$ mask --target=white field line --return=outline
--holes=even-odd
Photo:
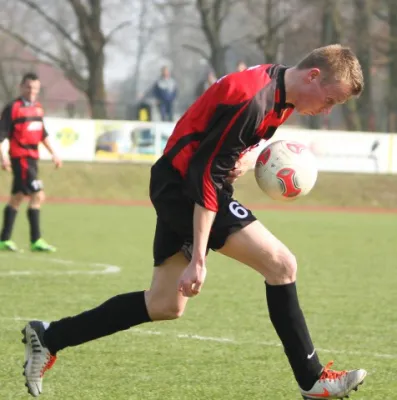
[[[223,337],[204,336],[195,334],[170,332],[132,328],[127,332],[134,334],[152,336],[167,336],[176,339],[195,340],[207,342],[215,342],[230,345],[242,346],[247,345],[253,345],[276,348],[281,348],[282,346],[279,342],[267,341],[246,341]],[[317,352],[324,353],[359,356],[366,357],[370,357],[382,359],[397,359],[397,354],[376,353],[356,351],[320,348],[316,348]],[[36,318],[16,317],[0,317],[0,320],[14,321],[14,322],[35,320]]]
[[[71,268],[76,267],[87,267],[91,270],[77,269],[69,269],[54,271],[47,267],[43,269],[37,268],[33,268],[25,270],[16,270],[0,271],[0,277],[24,276],[39,275],[50,275],[54,276],[61,275],[98,275],[118,273],[122,270],[120,267],[115,265],[103,263],[89,262],[72,260],[41,256],[31,256],[20,254],[12,254],[12,258],[16,258],[26,260],[29,264],[32,263],[39,262],[45,264],[47,263],[58,264]],[[11,260],[10,254],[7,258],[5,254],[0,254],[0,257],[4,259]]]
[[[195,334],[186,334],[184,333],[180,334],[173,332],[166,332],[151,330],[145,330],[137,328],[132,328],[129,332],[134,334],[170,336],[180,339],[185,339],[223,343],[235,345],[256,345],[275,348],[282,347],[281,343],[270,341],[239,341],[231,338],[219,337],[203,336]],[[391,354],[375,353],[356,351],[342,350],[332,349],[316,348],[316,351],[326,353],[362,356],[387,359],[397,359],[397,354]]]

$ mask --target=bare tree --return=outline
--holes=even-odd
[[[389,86],[387,98],[388,100],[389,131],[393,132],[397,132],[397,73],[396,75],[397,67],[397,2],[392,0],[387,0],[388,14],[388,18],[390,34],[389,41],[388,52]]]
[[[397,77],[395,72],[397,69],[397,2],[390,0],[375,0],[372,11],[376,18],[376,22],[380,22],[380,30],[375,37],[374,43],[374,48],[379,55],[378,59],[373,63],[378,70],[382,67],[386,67],[387,73],[387,86],[385,92],[385,100],[387,112],[386,121],[387,119],[386,129],[390,132],[397,132]]]
[[[253,40],[263,54],[264,62],[269,63],[276,62],[278,58],[280,47],[284,39],[283,32],[287,24],[291,21],[293,14],[293,2],[282,0],[248,0],[244,5],[250,13],[253,20],[252,23],[256,22],[257,24],[256,34],[250,35]]]
[[[21,76],[25,71],[22,69],[30,68],[35,64],[35,60],[28,53],[20,54],[21,45],[7,35],[1,33],[0,38],[0,51],[2,55],[0,59],[0,100],[3,105],[9,101],[18,94],[18,85],[20,82]],[[9,4],[1,4],[3,13],[7,16],[10,24],[17,24],[27,17],[27,13],[21,13],[17,6],[13,3]]]
[[[149,9],[147,0],[141,0],[139,5],[137,33],[137,46],[135,56],[135,61],[133,71],[133,80],[131,92],[131,97],[135,102],[138,97],[138,86],[140,79],[141,68],[145,51],[150,41],[155,30],[155,26],[148,26],[146,20],[147,22],[148,13]]]
[[[122,79],[119,83],[120,87],[118,89],[121,101],[127,105],[127,113],[124,113],[124,117],[131,118],[135,118],[137,103],[145,98],[150,91],[141,89],[145,86],[148,76],[152,82],[151,71],[144,68],[150,65],[149,55],[153,55],[157,51],[155,41],[156,37],[155,33],[160,30],[159,24],[162,18],[157,11],[157,4],[147,0],[138,0],[133,4],[134,24],[133,40],[129,41],[128,45],[123,44],[122,52],[127,56],[133,60],[131,70],[126,79]]]
[[[323,22],[322,45],[337,43],[341,43],[343,40],[343,24],[341,12],[342,3],[331,0],[325,0],[323,6]],[[361,130],[361,122],[359,117],[357,103],[355,99],[352,99],[342,106],[343,114],[347,130]]]
[[[172,72],[179,85],[177,107],[181,111],[190,105],[195,95],[195,88],[205,71],[212,69],[218,77],[227,73],[225,54],[230,47],[232,41],[224,31],[225,19],[231,15],[230,11],[235,0],[153,0],[162,18],[158,31],[164,39],[163,50],[158,58],[162,62],[171,66]],[[227,36],[226,43],[222,42]]]
[[[3,105],[18,95],[18,87],[20,83],[21,76],[25,71],[26,68],[33,69],[36,63],[34,60],[30,60],[26,58],[11,56],[2,57],[0,64],[0,101]],[[0,44],[3,40],[3,38],[0,38]],[[7,49],[10,49],[9,45]]]
[[[320,45],[325,45],[337,43],[341,42],[342,30],[342,24],[340,12],[338,3],[334,1],[330,0],[323,1],[322,24],[321,41]],[[312,129],[319,129],[321,124],[321,119],[319,115],[309,119],[309,127]]]
[[[22,44],[28,47],[38,55],[63,71],[65,75],[77,89],[85,93],[90,105],[92,118],[103,118],[107,116],[106,103],[106,96],[104,80],[105,54],[105,48],[115,33],[127,25],[127,21],[117,25],[106,34],[105,34],[101,24],[101,19],[103,15],[103,7],[102,0],[91,0],[87,1],[77,0],[68,0],[63,4],[67,3],[71,9],[78,31],[68,31],[62,23],[51,14],[54,3],[47,4],[46,8],[41,2],[32,0],[15,0],[41,17],[42,23],[62,38],[62,45],[60,49],[50,49],[40,45],[24,35],[23,31],[19,32],[13,27],[3,22],[0,23],[0,30],[11,36]],[[80,66],[80,59],[84,59],[84,65]]]
[[[365,89],[360,97],[357,101],[357,107],[360,118],[361,130],[368,131],[374,129],[374,112],[372,90],[371,67],[372,69],[372,45],[371,30],[372,8],[372,0],[354,0],[354,24],[356,36],[359,40],[356,40],[356,50],[358,58],[362,66],[365,85]]]
[[[229,14],[235,2],[231,0],[196,0],[196,6],[200,16],[201,26],[209,47],[209,54],[204,50],[192,44],[187,45],[184,47],[199,53],[206,59],[213,68],[217,76],[222,76],[227,73],[226,62],[226,53],[229,46],[222,41],[222,27],[225,20]]]

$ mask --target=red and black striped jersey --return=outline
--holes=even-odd
[[[43,118],[44,112],[40,102],[29,103],[22,98],[18,98],[5,106],[1,114],[0,127],[0,142],[8,138],[10,143],[9,152],[11,158],[28,157],[39,158],[38,145],[43,139],[48,136],[44,126]]]
[[[278,126],[284,122],[293,111],[293,106],[286,103],[286,97],[284,81],[286,66],[269,64],[252,67],[242,72],[238,72],[227,75],[216,82],[188,109],[175,126],[174,130],[168,141],[163,154],[184,179],[189,196],[198,204],[212,211],[218,211],[218,202],[220,193],[225,190],[233,192],[231,186],[226,180],[228,174],[234,167],[236,162],[243,153],[252,146],[257,145],[262,138],[266,140],[272,137]]]

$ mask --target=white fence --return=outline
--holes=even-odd
[[[272,140],[285,139],[295,140],[303,143],[309,146],[317,160],[319,170],[324,171],[347,172],[376,173],[388,174],[391,173],[397,173],[397,135],[391,134],[336,131],[331,131],[279,128],[275,136]]]
[[[45,118],[45,124],[54,146],[64,161],[107,161],[118,162],[123,161],[152,163],[160,156],[168,138],[174,127],[174,123],[128,121],[63,119],[59,118]],[[393,134],[370,133],[335,131],[316,131],[297,128],[280,127],[272,140],[290,139],[304,143],[308,145],[317,158],[319,170],[326,171],[379,173],[397,173],[397,135]],[[49,155],[44,148],[40,148],[41,159],[48,159]]]

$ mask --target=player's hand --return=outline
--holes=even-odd
[[[248,171],[254,167],[258,154],[258,150],[251,150],[246,153],[238,160],[237,161],[234,168],[229,173],[228,178],[227,176],[227,181],[232,184],[240,177],[247,173]]]
[[[232,184],[240,177],[244,175],[250,168],[250,164],[246,162],[245,163],[244,157],[236,162],[235,166],[229,173],[227,179],[228,182]]]
[[[6,171],[10,172],[11,170],[11,164],[9,159],[5,159],[3,160],[2,160],[1,164],[1,168]]]
[[[242,174],[243,176],[243,172],[242,170],[238,168],[234,168],[234,169],[230,171],[227,178],[226,179],[229,183],[233,184]]]
[[[55,166],[55,168],[59,168],[62,167],[62,161],[58,156],[54,155],[52,159],[53,162]]]
[[[183,295],[185,297],[191,297],[195,296],[200,293],[201,288],[205,280],[206,274],[206,268],[205,264],[196,262],[195,260],[192,260],[186,268],[183,273],[180,279],[179,284],[179,290]]]

